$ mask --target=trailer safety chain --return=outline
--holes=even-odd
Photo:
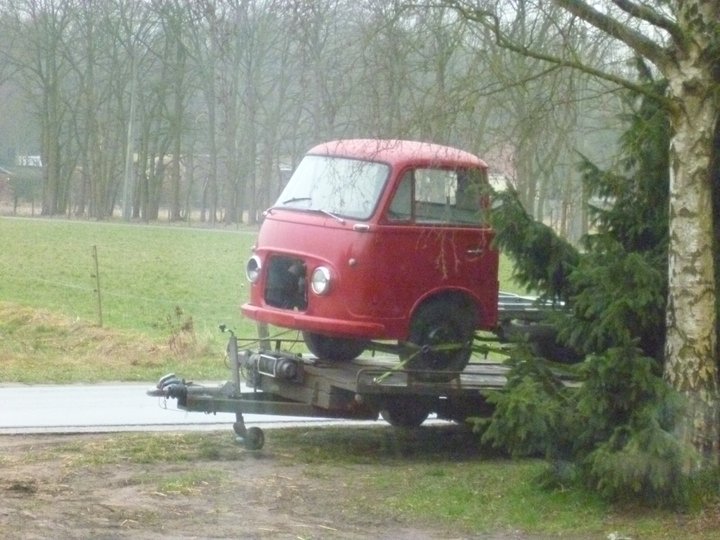
[[[451,351],[461,349],[467,347],[467,344],[459,343],[451,343],[432,345],[427,344],[419,346],[411,342],[405,342],[399,347],[402,349],[410,349],[414,351],[406,357],[402,354],[399,355],[400,361],[396,367],[392,367],[388,371],[373,379],[375,383],[381,383],[386,379],[390,377],[397,372],[406,369],[407,364],[420,355],[436,352]]]
[[[427,344],[419,346],[411,342],[405,342],[400,347],[401,349],[411,349],[413,352],[405,358],[402,354],[399,355],[401,360],[396,367],[392,367],[388,371],[373,379],[375,383],[379,384],[399,371],[406,369],[407,364],[417,357],[417,355],[427,354],[435,352],[447,352],[469,347],[473,353],[477,353],[483,355],[486,359],[490,352],[494,352],[507,355],[507,351],[503,348],[493,347],[485,343],[478,345],[473,344],[476,341],[483,341],[487,339],[474,336],[472,342],[468,343],[448,343],[432,345]]]

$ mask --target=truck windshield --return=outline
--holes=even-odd
[[[303,158],[273,207],[328,213],[327,214],[361,220],[368,219],[372,214],[376,206],[384,184],[389,174],[389,166],[381,163],[334,157],[309,155]]]

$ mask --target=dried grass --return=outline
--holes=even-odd
[[[158,369],[169,361],[177,358],[177,339],[171,345],[153,341],[142,335],[126,331],[102,328],[82,320],[67,317],[42,309],[34,309],[10,303],[0,302],[0,380],[24,382],[61,382],[69,380],[132,380],[138,378],[137,369]],[[193,341],[187,341],[187,347],[195,346]],[[189,356],[188,351],[184,348],[182,356]]]

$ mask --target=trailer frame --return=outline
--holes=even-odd
[[[501,331],[491,334],[476,334],[472,344],[473,356],[466,369],[457,372],[408,369],[406,365],[413,355],[430,352],[434,349],[463,346],[468,344],[448,344],[420,347],[407,343],[369,342],[372,356],[344,362],[334,362],[283,350],[283,344],[290,340],[270,336],[267,324],[258,323],[258,338],[242,339],[223,325],[219,329],[230,334],[226,350],[231,380],[212,386],[188,382],[173,374],[165,375],[148,394],[152,396],[177,400],[178,408],[191,412],[235,414],[234,428],[238,441],[250,449],[261,449],[264,443],[264,435],[261,428],[245,426],[244,413],[337,419],[376,420],[380,416],[392,425],[407,428],[419,426],[431,413],[440,419],[460,422],[471,416],[488,415],[493,409],[486,396],[505,387],[508,367],[500,361],[488,361],[489,352],[507,354],[507,348],[512,347]],[[502,322],[506,327],[526,329],[529,334],[546,335],[548,330],[541,323],[547,311],[547,305],[538,305],[534,298],[503,293],[499,304]],[[255,342],[257,349],[239,347],[239,342]],[[391,354],[399,358],[377,357],[377,353]]]

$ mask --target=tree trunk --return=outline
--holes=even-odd
[[[173,129],[173,154],[170,171],[170,200],[169,217],[170,221],[179,221],[181,217],[181,161],[184,125],[183,120],[185,113],[185,89],[184,91],[186,66],[183,48],[179,42],[176,49],[175,66],[175,76],[173,92],[174,96],[174,107],[171,125]]]
[[[719,104],[713,97],[713,81],[708,76],[712,71],[678,63],[678,70],[669,76],[670,94],[675,104],[671,113],[673,134],[670,151],[671,172],[670,197],[669,285],[667,324],[665,378],[684,399],[686,418],[678,424],[679,435],[688,448],[694,448],[700,461],[687,463],[689,471],[696,465],[703,467],[717,465],[720,451],[717,344],[716,326],[717,322],[713,241],[712,180],[713,144]]]

